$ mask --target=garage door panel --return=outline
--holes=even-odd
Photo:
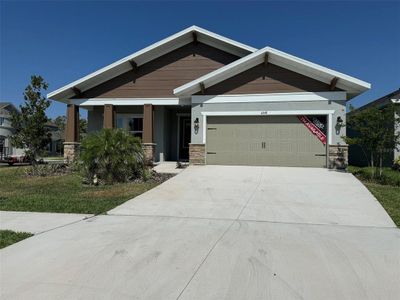
[[[324,167],[326,164],[326,147],[300,122],[296,116],[261,116],[259,117],[208,117],[206,145],[207,157],[207,164],[244,165],[296,166],[301,166]]]

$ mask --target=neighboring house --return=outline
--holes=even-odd
[[[18,113],[20,112],[15,106],[15,105],[9,102],[0,102],[0,160],[4,159],[7,156],[20,156],[24,155],[24,149],[16,148],[11,145],[10,136],[13,134],[14,130],[11,124],[11,112],[14,111]],[[49,144],[47,148],[47,155],[60,155],[63,153],[64,133],[60,131],[56,125],[50,122],[46,124],[50,131],[52,140]]]
[[[8,102],[0,102],[0,160],[4,159],[4,157],[11,155],[23,155],[23,149],[16,148],[11,145],[10,137],[13,133],[13,129],[11,125],[11,112],[18,112],[18,110],[12,103]]]
[[[390,104],[400,105],[400,89],[395,91],[388,94],[365,105],[349,112],[348,115],[357,113],[359,111],[367,109],[367,108],[376,107],[380,109]],[[349,164],[356,166],[368,166],[368,160],[366,156],[370,153],[364,153],[361,148],[357,145],[351,145],[349,148]],[[400,152],[396,149],[388,149],[384,157],[383,162],[384,167],[391,167],[395,159],[400,156]],[[356,134],[351,127],[347,127],[347,135],[351,137],[356,135]],[[393,129],[400,130],[400,128],[396,128],[393,124]],[[399,117],[395,115],[394,118]]]
[[[57,125],[51,122],[47,122],[46,126],[49,130],[51,134],[51,141],[48,145],[46,150],[48,156],[61,156],[63,153],[64,136],[64,132],[59,129]]]
[[[324,167],[343,167],[347,161],[347,147],[341,137],[346,131],[341,125],[345,122],[346,101],[370,89],[370,84],[269,47],[259,50],[195,26],[193,26],[130,55],[48,94],[50,98],[67,104],[67,119],[66,142],[64,146],[64,157],[68,160],[73,159],[79,147],[78,134],[79,108],[88,109],[88,131],[93,132],[105,128],[124,128],[136,136],[141,137],[146,157],[157,162],[165,160],[188,160],[194,164],[297,166]]]

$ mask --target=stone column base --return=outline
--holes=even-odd
[[[79,156],[80,143],[76,142],[64,142],[64,162],[67,164],[71,163],[76,160]]]
[[[189,146],[189,163],[193,165],[205,165],[206,161],[205,148],[205,144],[194,144],[190,143]]]
[[[145,165],[151,165],[154,163],[155,157],[155,150],[156,144],[154,143],[142,143],[142,147],[144,154]]]
[[[343,169],[347,168],[348,164],[348,145],[328,145],[328,167],[331,169]]]

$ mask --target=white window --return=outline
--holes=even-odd
[[[117,114],[117,128],[119,128],[124,129],[128,131],[133,135],[142,139],[143,133],[143,115],[131,114]]]

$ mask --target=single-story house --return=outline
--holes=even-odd
[[[350,111],[347,115],[348,117],[352,114],[356,114],[356,113],[369,108],[375,107],[381,109],[385,107],[390,104],[393,104],[397,106],[400,105],[400,88],[390,93],[354,110]],[[370,153],[364,153],[361,148],[357,145],[350,145],[349,150],[349,164],[362,167],[364,166],[368,166],[368,161],[367,154],[369,157]],[[388,149],[384,156],[383,162],[383,166],[387,167],[391,167],[395,159],[397,159],[400,155],[400,151],[397,149]],[[348,136],[352,137],[358,135],[352,128],[348,126],[347,131]],[[393,130],[399,131],[400,128],[396,128],[395,124],[393,124]],[[399,118],[399,116],[395,114],[393,117],[393,123],[395,118]]]
[[[67,160],[73,159],[79,149],[78,132],[79,108],[88,109],[88,133],[104,128],[123,128],[142,139],[146,157],[157,162],[168,160],[188,160],[193,164],[258,165],[283,166],[338,167],[347,163],[347,146],[341,138],[345,133],[346,101],[371,88],[369,83],[269,47],[257,49],[195,26],[192,26],[62,87],[48,94],[48,98],[67,104],[67,126],[64,156]]]

